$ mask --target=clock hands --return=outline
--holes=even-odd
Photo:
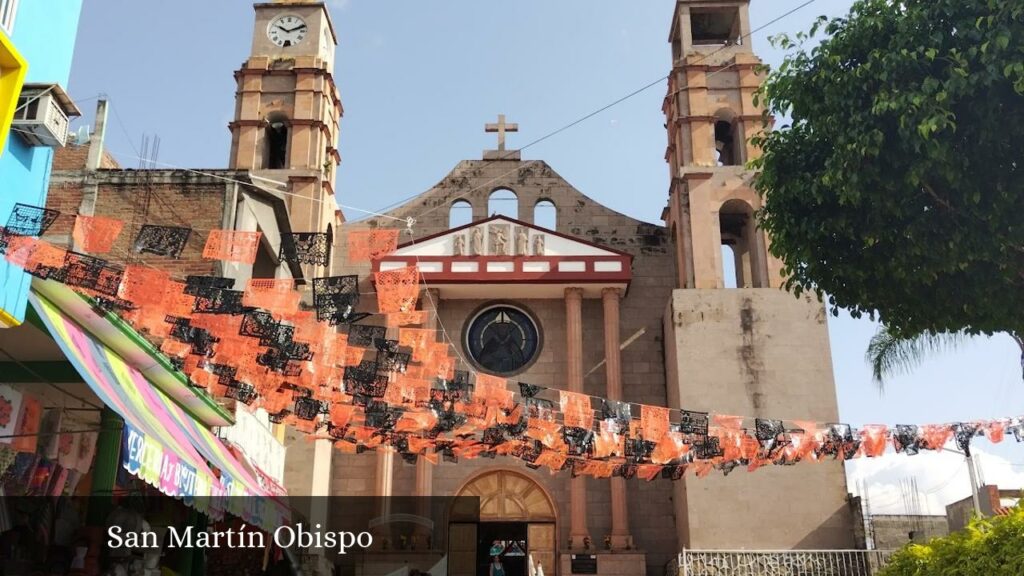
[[[272,28],[268,30],[270,36],[272,41],[279,46],[287,47],[301,42],[305,37],[308,32],[308,25],[300,19],[290,17],[276,20],[272,24]],[[285,23],[293,23],[297,20],[299,25],[290,29],[285,27]]]

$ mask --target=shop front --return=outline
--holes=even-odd
[[[0,554],[7,574],[36,573],[41,569],[50,574],[173,574],[260,573],[284,558],[279,550],[269,549],[239,558],[223,557],[186,547],[167,547],[168,528],[227,526],[269,533],[289,517],[278,486],[268,491],[256,468],[236,448],[227,446],[210,429],[232,425],[232,413],[192,386],[151,345],[120,320],[95,308],[90,300],[58,284],[36,280],[30,298],[29,323],[4,333],[0,345],[0,479],[4,497],[0,501]],[[122,531],[155,535],[156,545],[110,547],[109,528]]]

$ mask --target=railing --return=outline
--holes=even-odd
[[[892,551],[870,550],[813,550],[773,551],[683,550],[674,561],[670,561],[666,567],[666,576],[875,576],[889,561]]]

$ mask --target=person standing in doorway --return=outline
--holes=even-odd
[[[495,555],[492,560],[489,570],[489,576],[506,576],[505,569],[501,561],[499,556]]]

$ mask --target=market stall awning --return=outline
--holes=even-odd
[[[215,436],[145,378],[142,373],[64,314],[59,307],[40,294],[32,293],[29,300],[63,352],[102,401],[124,418],[126,425],[122,462],[127,469],[169,495],[190,498],[196,496],[245,496],[266,495],[258,483]],[[219,480],[211,471],[206,462],[221,471]],[[168,466],[177,473],[168,474]]]
[[[154,386],[177,403],[189,414],[207,426],[229,426],[234,423],[232,414],[204,392],[189,386],[186,377],[175,368],[166,357],[114,313],[98,311],[91,299],[56,281],[36,278],[32,282],[32,292],[38,294],[53,304],[67,317],[85,329],[89,336],[114,353],[139,372]]]

